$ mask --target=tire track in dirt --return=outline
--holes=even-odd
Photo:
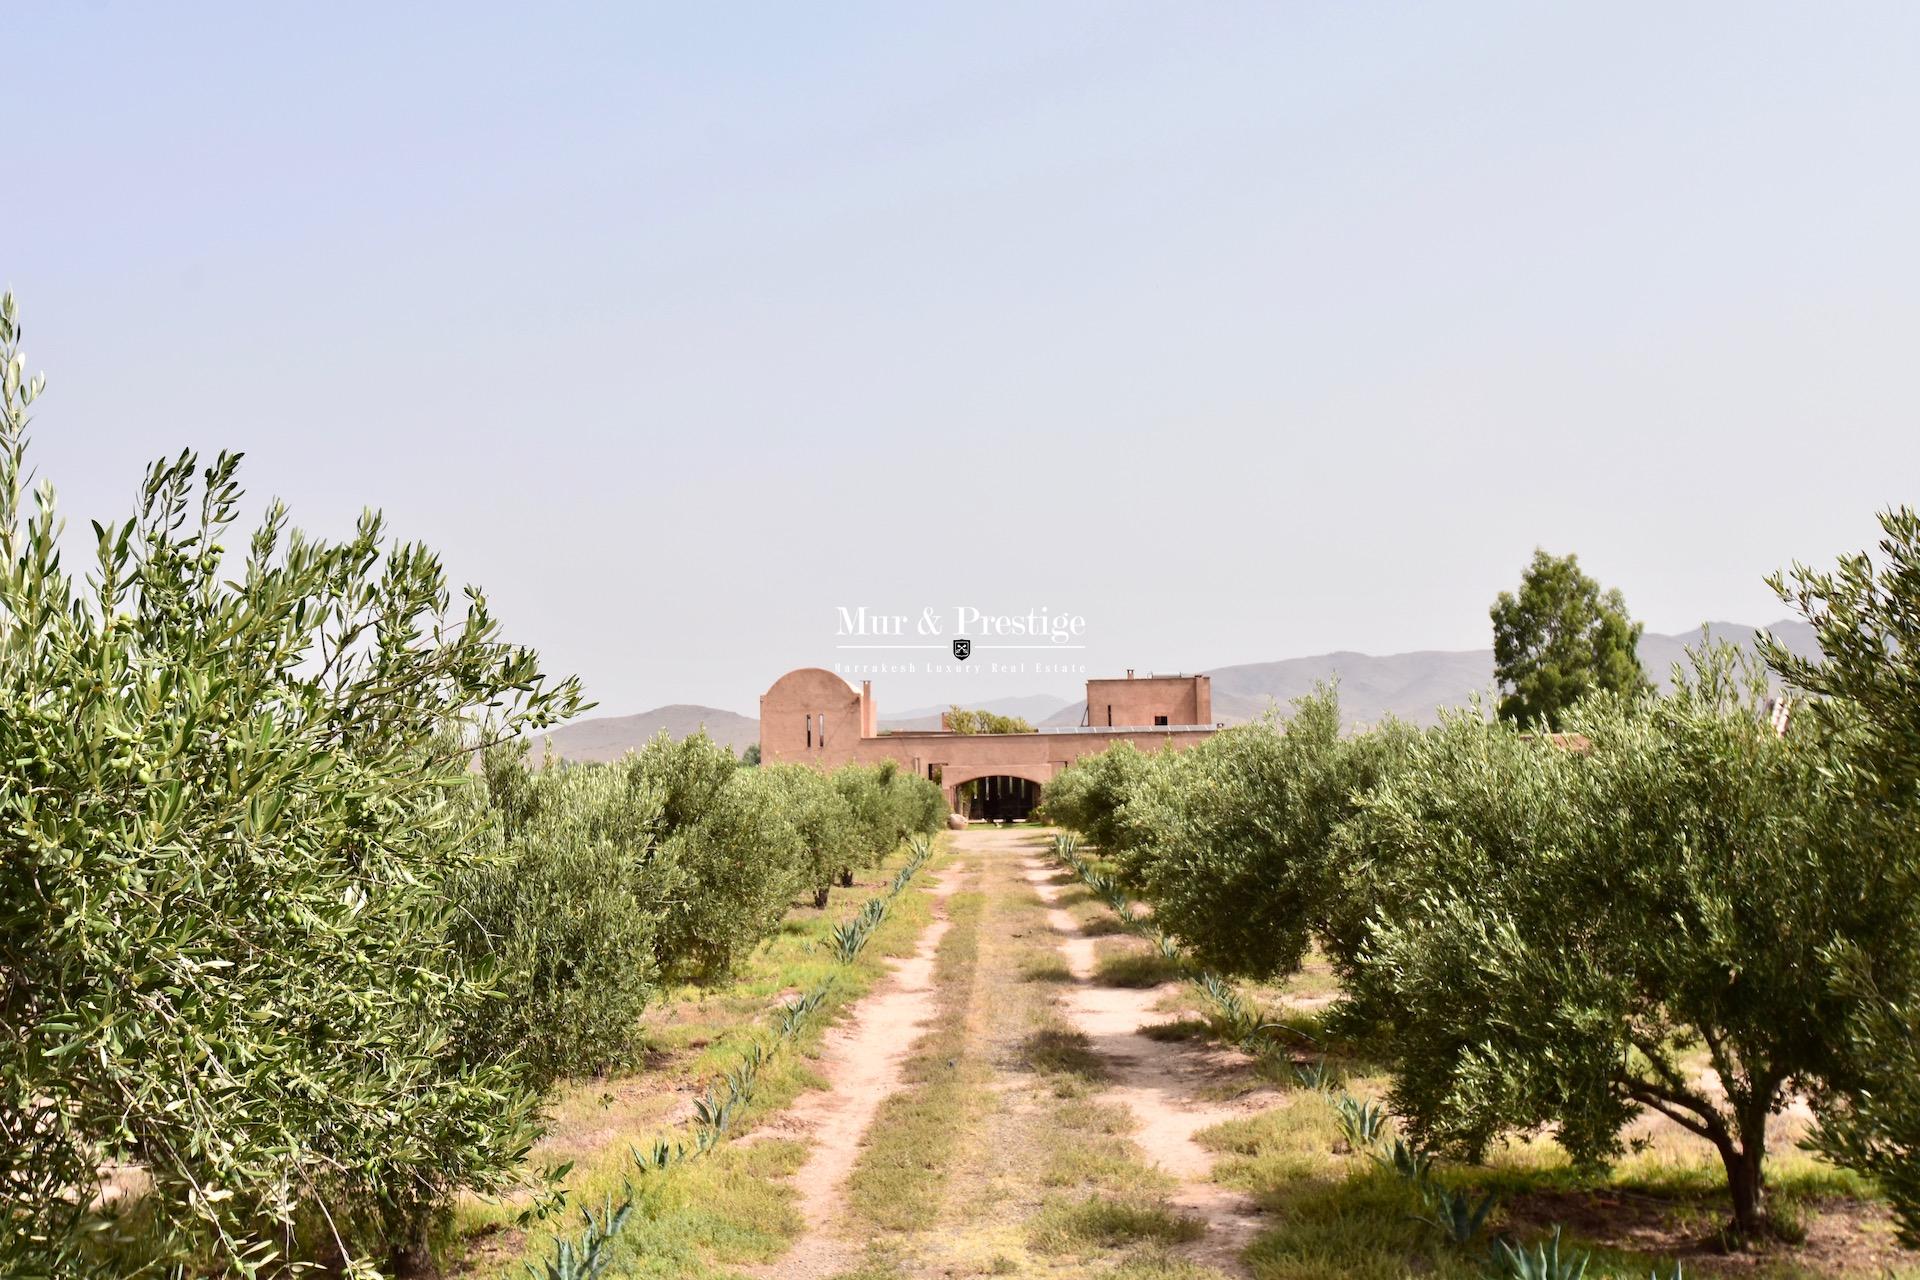
[[[1206,1235],[1183,1251],[1189,1258],[1237,1276],[1251,1275],[1240,1256],[1264,1223],[1252,1200],[1210,1181],[1214,1155],[1196,1141],[1195,1134],[1218,1123],[1247,1116],[1276,1099],[1265,1089],[1225,1103],[1203,1099],[1206,1090],[1246,1071],[1246,1058],[1231,1051],[1154,1040],[1140,1033],[1144,1027],[1173,1020],[1155,1008],[1172,984],[1150,989],[1107,987],[1092,982],[1097,967],[1095,939],[1085,935],[1072,915],[1056,905],[1062,893],[1056,865],[1033,858],[1024,863],[1024,875],[1048,907],[1048,922],[1060,938],[1059,949],[1075,982],[1064,1003],[1070,1022],[1087,1038],[1116,1083],[1102,1096],[1126,1106],[1139,1125],[1133,1138],[1148,1158],[1180,1182],[1169,1204],[1207,1224]]]
[[[746,1269],[748,1274],[785,1280],[821,1280],[859,1264],[861,1242],[846,1240],[836,1230],[846,1207],[846,1181],[857,1161],[866,1134],[882,1103],[901,1087],[904,1062],[914,1041],[935,1016],[933,970],[937,948],[950,925],[944,902],[959,889],[965,867],[957,863],[943,870],[931,892],[934,918],[919,936],[913,955],[893,963],[893,975],[854,1006],[852,1017],[827,1031],[814,1069],[826,1080],[825,1088],[804,1094],[764,1131],[808,1143],[808,1159],[791,1178],[805,1228],[791,1249],[774,1262]]]

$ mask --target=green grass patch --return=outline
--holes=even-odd
[[[1150,1246],[1140,1250],[1121,1262],[1111,1271],[1106,1273],[1110,1280],[1227,1280],[1226,1274],[1216,1269],[1176,1257],[1163,1246]]]
[[[1066,983],[1073,981],[1072,974],[1064,959],[1055,951],[1050,949],[1030,956],[1022,963],[1020,976],[1023,982]]]
[[[731,978],[711,986],[681,986],[649,1016],[649,1070],[559,1087],[549,1102],[550,1133],[534,1154],[537,1165],[573,1161],[567,1209],[523,1232],[512,1223],[524,1203],[466,1200],[456,1208],[453,1274],[476,1277],[522,1277],[524,1266],[552,1256],[554,1240],[578,1236],[582,1204],[598,1210],[608,1195],[618,1204],[629,1180],[637,1193],[635,1212],[617,1244],[615,1274],[695,1280],[735,1274],[727,1265],[776,1258],[803,1229],[786,1178],[803,1162],[806,1150],[794,1141],[725,1142],[708,1157],[640,1176],[629,1153],[661,1136],[684,1139],[685,1130],[664,1122],[685,1104],[682,1090],[703,1085],[736,1061],[743,1046],[768,1037],[769,1016],[784,999],[834,977],[829,998],[798,1041],[772,1059],[758,1074],[753,1102],[733,1124],[735,1139],[821,1082],[810,1064],[828,1027],[888,972],[887,958],[910,953],[931,916],[927,885],[945,859],[939,856],[901,893],[859,957],[850,966],[835,963],[824,943],[834,925],[857,914],[867,900],[884,890],[906,855],[902,849],[879,868],[865,870],[853,888],[836,889],[827,910],[797,905],[777,932],[750,955]]]
[[[1044,1205],[1029,1225],[1029,1243],[1038,1252],[1055,1255],[1078,1254],[1147,1242],[1165,1244],[1185,1242],[1199,1238],[1205,1231],[1204,1223],[1153,1201],[1092,1196],[1076,1200],[1053,1200]]]
[[[1056,1024],[1045,1026],[1031,1034],[1021,1046],[1022,1059],[1029,1068],[1044,1074],[1062,1074],[1071,1076],[1084,1083],[1103,1083],[1108,1077],[1106,1066],[1091,1049],[1089,1038],[1079,1031]]]
[[[1104,985],[1131,988],[1149,988],[1180,980],[1186,976],[1180,964],[1146,944],[1130,938],[1124,941],[1114,940],[1103,941],[1097,949],[1094,980]]]
[[[1211,1034],[1212,1028],[1206,1021],[1195,1018],[1183,1018],[1163,1023],[1149,1024],[1140,1028],[1139,1033],[1149,1039],[1164,1042],[1179,1042],[1203,1039]]]
[[[852,1213],[870,1226],[897,1232],[926,1227],[937,1218],[959,1145],[972,1121],[988,1106],[992,1067],[970,1052],[967,1020],[978,989],[979,933],[986,900],[979,892],[960,892],[948,898],[949,927],[936,952],[933,981],[939,1003],[937,1018],[915,1045],[903,1071],[905,1086],[882,1103],[870,1128],[866,1147],[848,1182]]]

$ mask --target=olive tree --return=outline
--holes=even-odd
[[[1128,801],[1140,794],[1150,773],[1176,757],[1172,753],[1149,755],[1140,751],[1129,742],[1121,741],[1096,755],[1079,758],[1044,786],[1041,808],[1048,820],[1077,832],[1093,842],[1104,854],[1128,865],[1133,854],[1143,849],[1148,832],[1127,809]]]
[[[843,867],[842,884],[850,884],[853,867],[875,865],[892,852],[909,833],[937,831],[947,811],[938,786],[928,780],[900,770],[896,762],[888,760],[872,766],[848,765],[834,771],[831,779],[850,810],[852,825],[852,853]]]
[[[1264,980],[1297,971],[1314,937],[1349,915],[1341,901],[1350,884],[1333,837],[1380,771],[1392,744],[1404,741],[1408,732],[1394,724],[1368,737],[1343,737],[1337,691],[1326,684],[1299,701],[1283,727],[1270,721],[1225,730],[1145,775],[1126,807],[1142,848],[1132,872],[1159,925],[1207,967]]]
[[[902,772],[890,785],[903,834],[931,834],[942,829],[950,812],[940,787],[929,779]]]
[[[1842,558],[1834,572],[1799,566],[1769,583],[1813,627],[1822,656],[1818,662],[1799,658],[1768,636],[1760,648],[1788,685],[1814,695],[1804,710],[1837,744],[1835,778],[1852,802],[1847,812],[1860,910],[1872,913],[1871,927],[1832,940],[1831,955],[1841,986],[1855,999],[1846,1029],[1844,1069],[1816,1101],[1821,1118],[1820,1145],[1833,1158],[1877,1176],[1893,1201],[1906,1241],[1920,1246],[1920,514],[1905,506],[1882,513],[1878,560],[1868,552]]]
[[[713,976],[729,972],[752,948],[772,933],[805,880],[807,855],[795,814],[788,808],[786,789],[778,773],[767,768],[743,769],[732,763],[731,752],[706,740],[693,750],[675,752],[680,762],[695,765],[684,777],[704,782],[703,756],[719,755],[729,762],[721,784],[703,792],[700,809],[685,811],[686,819],[663,838],[662,851],[682,877],[679,892],[667,905],[659,928],[657,949],[663,969],[684,976]]]
[[[811,890],[816,908],[827,907],[834,876],[858,859],[856,827],[852,808],[831,779],[805,764],[764,764],[760,769],[768,775],[798,836],[802,865],[800,874],[803,887]]]
[[[372,512],[343,543],[306,538],[273,503],[252,538],[234,543],[240,457],[225,453],[203,470],[190,452],[151,466],[131,519],[93,526],[95,558],[84,580],[63,564],[52,486],[28,496],[28,410],[42,384],[26,377],[12,296],[0,304],[0,755],[0,1252],[18,1266],[69,1275],[87,1270],[89,1243],[112,1237],[91,1195],[101,1169],[130,1164],[151,1180],[136,1220],[152,1231],[152,1262],[214,1255],[230,1270],[249,1273],[303,1253],[345,1265],[419,1269],[439,1211],[455,1188],[497,1188],[512,1178],[531,1140],[532,1098],[517,1061],[463,1055],[463,1030],[490,1016],[497,1000],[484,975],[447,944],[450,876],[473,856],[471,808],[458,799],[471,749],[577,712],[578,685],[544,679],[533,653],[506,645],[481,593],[452,597],[439,561],[421,545],[395,544]]]
[[[1351,824],[1353,839],[1373,851],[1379,907],[1349,974],[1340,1021],[1384,1038],[1394,1069],[1393,1102],[1419,1141],[1475,1156],[1502,1133],[1551,1127],[1576,1161],[1599,1162],[1620,1151],[1620,1128],[1643,1107],[1711,1143],[1726,1171],[1737,1233],[1765,1230],[1766,1122],[1794,1090],[1827,1079],[1845,1006],[1825,957],[1830,940],[1872,927],[1859,910],[1848,849],[1829,834],[1846,806],[1828,782],[1829,740],[1815,731],[1776,735],[1759,710],[1765,684],[1722,649],[1699,657],[1666,700],[1592,699],[1570,710],[1566,722],[1585,745],[1525,736],[1514,727],[1457,715],[1413,747],[1407,764],[1375,789]]]
[[[661,918],[680,886],[678,871],[657,844],[661,796],[615,765],[551,763],[538,773],[527,768],[525,744],[512,742],[485,752],[482,784],[473,791],[486,819],[482,835],[498,855],[479,860],[449,886],[457,907],[455,941],[476,963],[492,963],[505,998],[497,1012],[474,1030],[471,1050],[480,1057],[516,1051],[528,1068],[530,1083],[542,1087],[559,1078],[597,1072],[629,1061],[638,1045],[641,1014],[656,991],[655,941]]]
[[[983,709],[966,709],[954,704],[943,716],[943,727],[950,732],[964,735],[1033,733],[1035,727],[1022,717],[1001,714]]]

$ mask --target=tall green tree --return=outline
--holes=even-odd
[[[1563,712],[1588,692],[1631,694],[1651,688],[1636,654],[1643,625],[1630,619],[1623,595],[1618,589],[1605,590],[1579,568],[1576,556],[1555,557],[1538,548],[1517,593],[1501,592],[1490,610],[1494,633],[1495,675],[1502,694],[1498,712],[1504,719],[1558,729]]]
[[[152,465],[131,519],[93,526],[94,557],[84,577],[67,571],[51,484],[28,496],[27,411],[41,384],[27,378],[12,295],[0,309],[0,913],[0,1258],[29,1274],[86,1275],[92,1250],[130,1223],[97,1215],[89,1191],[102,1167],[134,1166],[150,1180],[135,1220],[152,1266],[191,1262],[245,1275],[302,1259],[404,1272],[426,1268],[428,1239],[454,1191],[499,1189],[516,1177],[533,1136],[534,1098],[516,1057],[469,1057],[465,1029],[490,1016],[499,998],[485,970],[450,945],[450,879],[474,859],[472,806],[461,801],[474,748],[567,718],[582,708],[577,683],[546,680],[533,653],[507,645],[481,593],[452,594],[439,561],[423,546],[393,543],[371,511],[343,543],[303,537],[275,502],[251,538],[236,538],[238,454],[201,467],[191,452]],[[107,1270],[135,1275],[139,1263],[121,1256]]]
[[[1343,737],[1337,690],[1324,683],[1296,702],[1284,727],[1268,721],[1225,730],[1189,750],[1160,756],[1126,802],[1132,830],[1143,833],[1142,846],[1121,863],[1153,908],[1155,923],[1208,968],[1268,981],[1297,971],[1313,939],[1337,930],[1334,922],[1371,914],[1374,899],[1360,878],[1351,876],[1334,835],[1412,732],[1394,722],[1368,735]]]
[[[1832,835],[1851,807],[1832,784],[1830,741],[1807,725],[1778,736],[1761,713],[1765,682],[1724,647],[1699,656],[1668,698],[1592,697],[1570,711],[1567,726],[1585,737],[1580,751],[1467,716],[1449,717],[1363,805],[1349,835],[1374,851],[1376,916],[1347,976],[1349,996],[1338,1016],[1350,1029],[1379,1035],[1394,1066],[1393,1103],[1419,1141],[1475,1155],[1504,1133],[1551,1129],[1577,1162],[1600,1162],[1621,1151],[1620,1129],[1643,1107],[1711,1143],[1724,1164],[1737,1234],[1766,1232],[1767,1123],[1795,1091],[1833,1079],[1849,998],[1833,979],[1831,942],[1845,938],[1865,949],[1898,944],[1873,904],[1861,901],[1852,848]]]
[[[1770,636],[1761,636],[1760,649],[1778,675],[1794,688],[1816,695],[1793,714],[1819,723],[1837,743],[1841,757],[1834,776],[1850,798],[1845,831],[1855,843],[1854,875],[1861,908],[1876,913],[1879,922],[1870,939],[1833,937],[1829,950],[1843,986],[1856,1000],[1844,1039],[1846,1070],[1818,1100],[1821,1145],[1835,1159],[1875,1175],[1894,1202],[1905,1240],[1920,1247],[1920,514],[1905,506],[1882,513],[1878,560],[1869,552],[1843,557],[1831,572],[1798,565],[1768,582],[1814,628],[1822,656],[1817,662],[1798,657]]]
[[[456,908],[454,940],[474,961],[491,965],[506,1000],[468,1036],[469,1054],[478,1058],[518,1055],[533,1086],[628,1063],[638,1046],[641,1014],[654,993],[657,974],[655,933],[668,903],[684,893],[683,879],[655,840],[661,804],[657,790],[636,784],[631,773],[617,765],[550,763],[541,770],[529,769],[525,742],[497,745],[483,754],[482,778],[467,797],[481,812],[487,856],[458,875],[451,886]]]

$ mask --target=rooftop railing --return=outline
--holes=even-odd
[[[1149,725],[1041,726],[1036,731],[1043,734],[1101,734],[1136,733],[1212,732],[1223,726],[1216,724],[1184,724],[1180,725]]]

